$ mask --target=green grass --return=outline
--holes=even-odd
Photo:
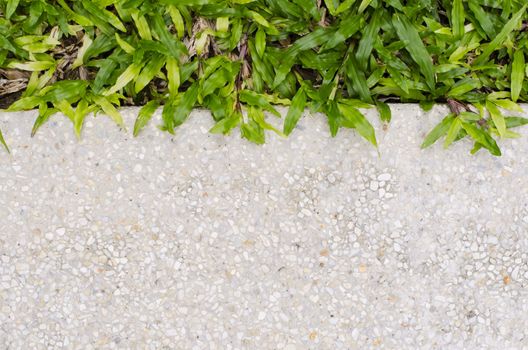
[[[528,123],[527,119],[503,114],[507,110],[522,112],[517,102],[528,102],[528,44],[528,14],[525,0],[238,0],[0,0],[0,107],[12,111],[39,109],[32,135],[54,114],[60,112],[72,121],[75,133],[80,138],[85,117],[91,113],[104,113],[124,128],[118,106],[143,105],[132,133],[137,136],[158,107],[162,105],[162,129],[172,133],[184,122],[194,107],[209,108],[216,123],[210,132],[226,134],[237,128],[243,137],[258,144],[264,143],[267,130],[286,136],[293,131],[305,108],[326,114],[332,136],[342,127],[354,129],[373,145],[377,145],[374,129],[362,113],[362,108],[377,108],[383,121],[390,122],[391,114],[387,102],[414,102],[429,110],[435,103],[447,103],[451,111],[425,139],[423,148],[444,137],[444,147],[467,137],[474,141],[473,153],[483,148],[495,155],[501,155],[496,140],[520,136],[510,129]],[[274,105],[290,106],[282,130],[275,129],[266,119],[280,117]],[[7,147],[0,132],[0,142]]]

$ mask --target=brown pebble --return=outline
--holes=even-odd
[[[503,281],[505,285],[508,285],[511,281],[510,277],[507,275],[506,274],[503,278]]]
[[[254,246],[256,242],[253,240],[248,240],[250,239],[246,240],[243,243],[245,246],[250,247]]]

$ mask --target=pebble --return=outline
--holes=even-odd
[[[377,176],[378,181],[383,181],[387,182],[391,180],[391,174],[387,173],[383,173],[383,174],[378,175],[378,178]]]

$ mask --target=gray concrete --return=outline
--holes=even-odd
[[[446,151],[439,145],[424,151],[418,149],[424,135],[446,111],[439,107],[425,114],[416,106],[397,105],[393,122],[386,130],[378,127],[379,154],[350,130],[341,131],[336,139],[330,139],[322,116],[307,116],[287,141],[270,134],[266,146],[255,146],[235,135],[228,137],[206,134],[212,122],[206,112],[195,112],[173,137],[156,129],[154,121],[137,140],[119,130],[106,117],[88,120],[82,141],[76,141],[69,121],[57,115],[31,140],[29,136],[35,113],[0,114],[0,124],[13,154],[0,153],[0,347],[4,349],[465,349],[528,349],[528,131],[522,139],[500,141],[504,156],[496,159],[485,152],[470,156],[471,142],[463,141]],[[135,110],[124,113],[131,130]]]

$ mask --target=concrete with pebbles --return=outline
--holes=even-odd
[[[306,116],[288,140],[268,134],[268,144],[258,147],[234,135],[227,137],[207,134],[212,122],[207,112],[196,111],[174,136],[158,131],[159,115],[136,140],[103,117],[87,120],[82,142],[76,140],[69,122],[64,117],[56,116],[31,140],[29,136],[35,113],[0,114],[0,125],[12,149],[12,156],[0,153],[0,347],[6,349],[433,349],[528,349],[528,134],[519,139],[502,141],[503,158],[495,158],[484,152],[470,156],[471,143],[464,140],[446,151],[439,145],[424,151],[418,149],[424,135],[446,112],[441,106],[426,114],[413,105],[395,105],[393,122],[386,128],[376,122],[380,154],[350,130],[343,130],[331,140],[323,116]],[[127,109],[124,114],[130,129],[137,110]],[[368,115],[375,122],[375,112]]]

